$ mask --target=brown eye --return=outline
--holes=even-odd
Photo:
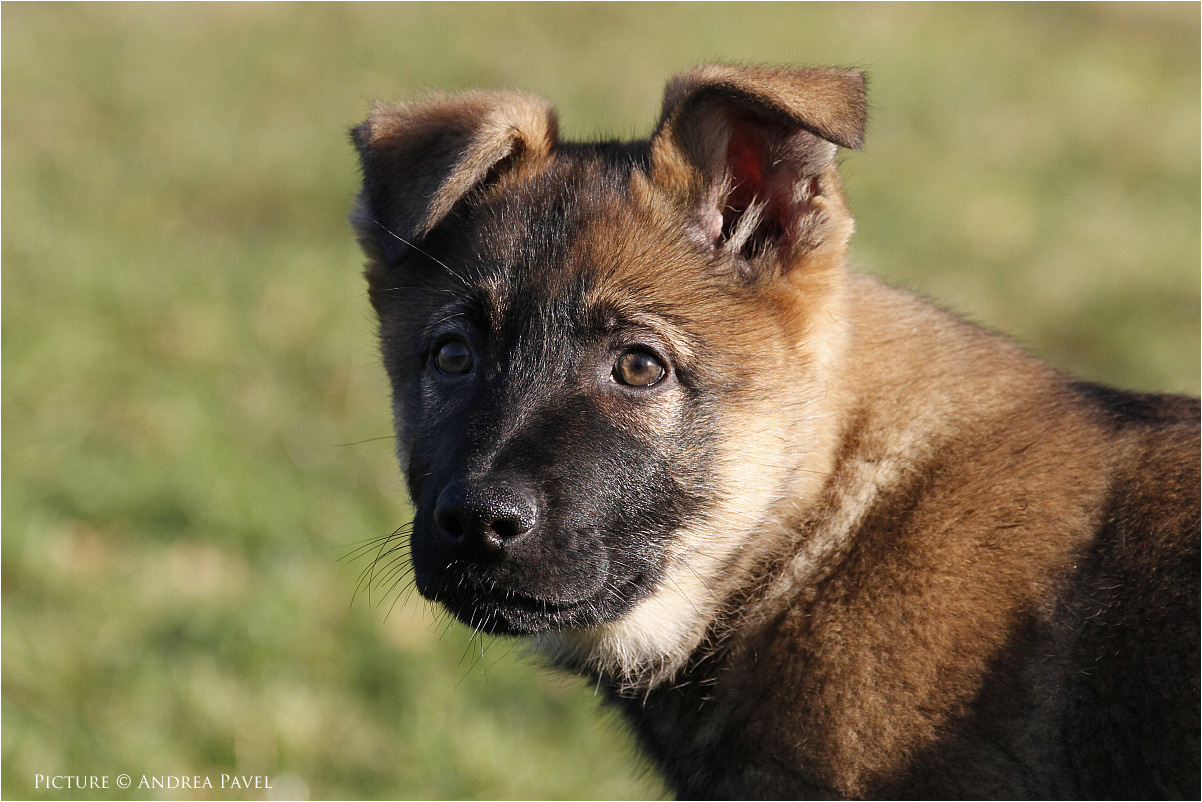
[[[644,350],[634,349],[625,352],[620,356],[615,364],[613,373],[615,380],[622,384],[637,387],[644,387],[652,385],[659,381],[666,373],[666,369],[662,362],[651,354]]]
[[[460,340],[451,340],[442,344],[436,351],[434,355],[434,362],[437,368],[441,373],[453,376],[462,375],[471,371],[473,367],[473,360],[471,352],[466,343]]]

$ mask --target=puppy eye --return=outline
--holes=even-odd
[[[472,370],[474,363],[471,351],[465,341],[454,339],[445,342],[436,349],[433,356],[433,361],[438,371],[446,375],[455,376],[467,374]]]
[[[624,385],[636,387],[645,387],[650,386],[661,380],[667,372],[665,365],[656,357],[645,350],[639,349],[631,349],[623,353],[618,359],[614,366],[613,373],[615,380]]]

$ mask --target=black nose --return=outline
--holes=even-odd
[[[538,509],[533,493],[507,482],[468,482],[453,480],[444,487],[437,500],[434,516],[436,526],[461,557],[474,560],[497,559],[503,555],[505,545],[532,530],[537,523]]]

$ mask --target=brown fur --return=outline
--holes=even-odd
[[[647,143],[582,145],[558,142],[551,108],[524,95],[480,93],[379,110],[354,134],[364,165],[364,189],[355,215],[393,387],[400,456],[418,506],[414,548],[445,549],[442,483],[486,482],[535,501],[539,527],[507,541],[500,563],[472,567],[509,597],[462,599],[461,559],[419,565],[419,588],[477,626],[532,635],[555,662],[598,678],[680,795],[723,797],[961,797],[1194,796],[1199,794],[1198,645],[1199,414],[1197,400],[1132,394],[1073,382],[1030,358],[1011,343],[844,266],[852,225],[834,163],[835,146],[859,147],[864,129],[864,81],[855,71],[710,65],[671,80],[655,133]],[[663,354],[672,372],[654,392],[629,392],[574,366],[605,360],[615,336]],[[468,300],[480,312],[464,341],[481,363],[464,380],[432,377],[417,341],[435,336]],[[607,492],[645,504],[639,492],[661,494],[624,542],[598,511],[587,527],[557,531],[544,517],[597,507]],[[516,595],[557,608],[588,597],[582,611],[546,620],[512,607]],[[646,488],[625,473],[617,452],[648,460]],[[582,572],[582,555],[616,573],[602,583]],[[583,355],[552,370],[558,343]],[[595,444],[582,427],[596,425],[614,442]],[[576,542],[595,525],[600,535],[590,552]],[[555,322],[556,308],[590,324]],[[570,455],[600,449],[576,466]]]

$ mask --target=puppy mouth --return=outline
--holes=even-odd
[[[591,526],[518,526],[523,496],[496,482],[447,486],[456,492],[443,489],[439,503],[418,510],[410,541],[415,586],[423,597],[444,607],[468,627],[491,634],[523,636],[595,625],[618,619],[652,590],[659,573],[649,550],[614,550],[613,535]],[[514,526],[501,529],[512,517]]]
[[[527,635],[574,626],[590,619],[593,602],[589,599],[572,602],[560,602],[507,590],[493,590],[489,592],[464,588],[451,593],[436,593],[434,598],[468,626],[493,634],[510,635]]]
[[[577,599],[564,599],[561,594],[541,594],[506,587],[486,578],[476,578],[465,573],[453,578],[445,575],[437,587],[420,590],[427,598],[441,604],[463,623],[477,630],[498,635],[527,636],[550,631],[590,626],[618,618],[649,590],[650,582],[645,574],[618,581],[611,579],[604,582],[600,591]]]

